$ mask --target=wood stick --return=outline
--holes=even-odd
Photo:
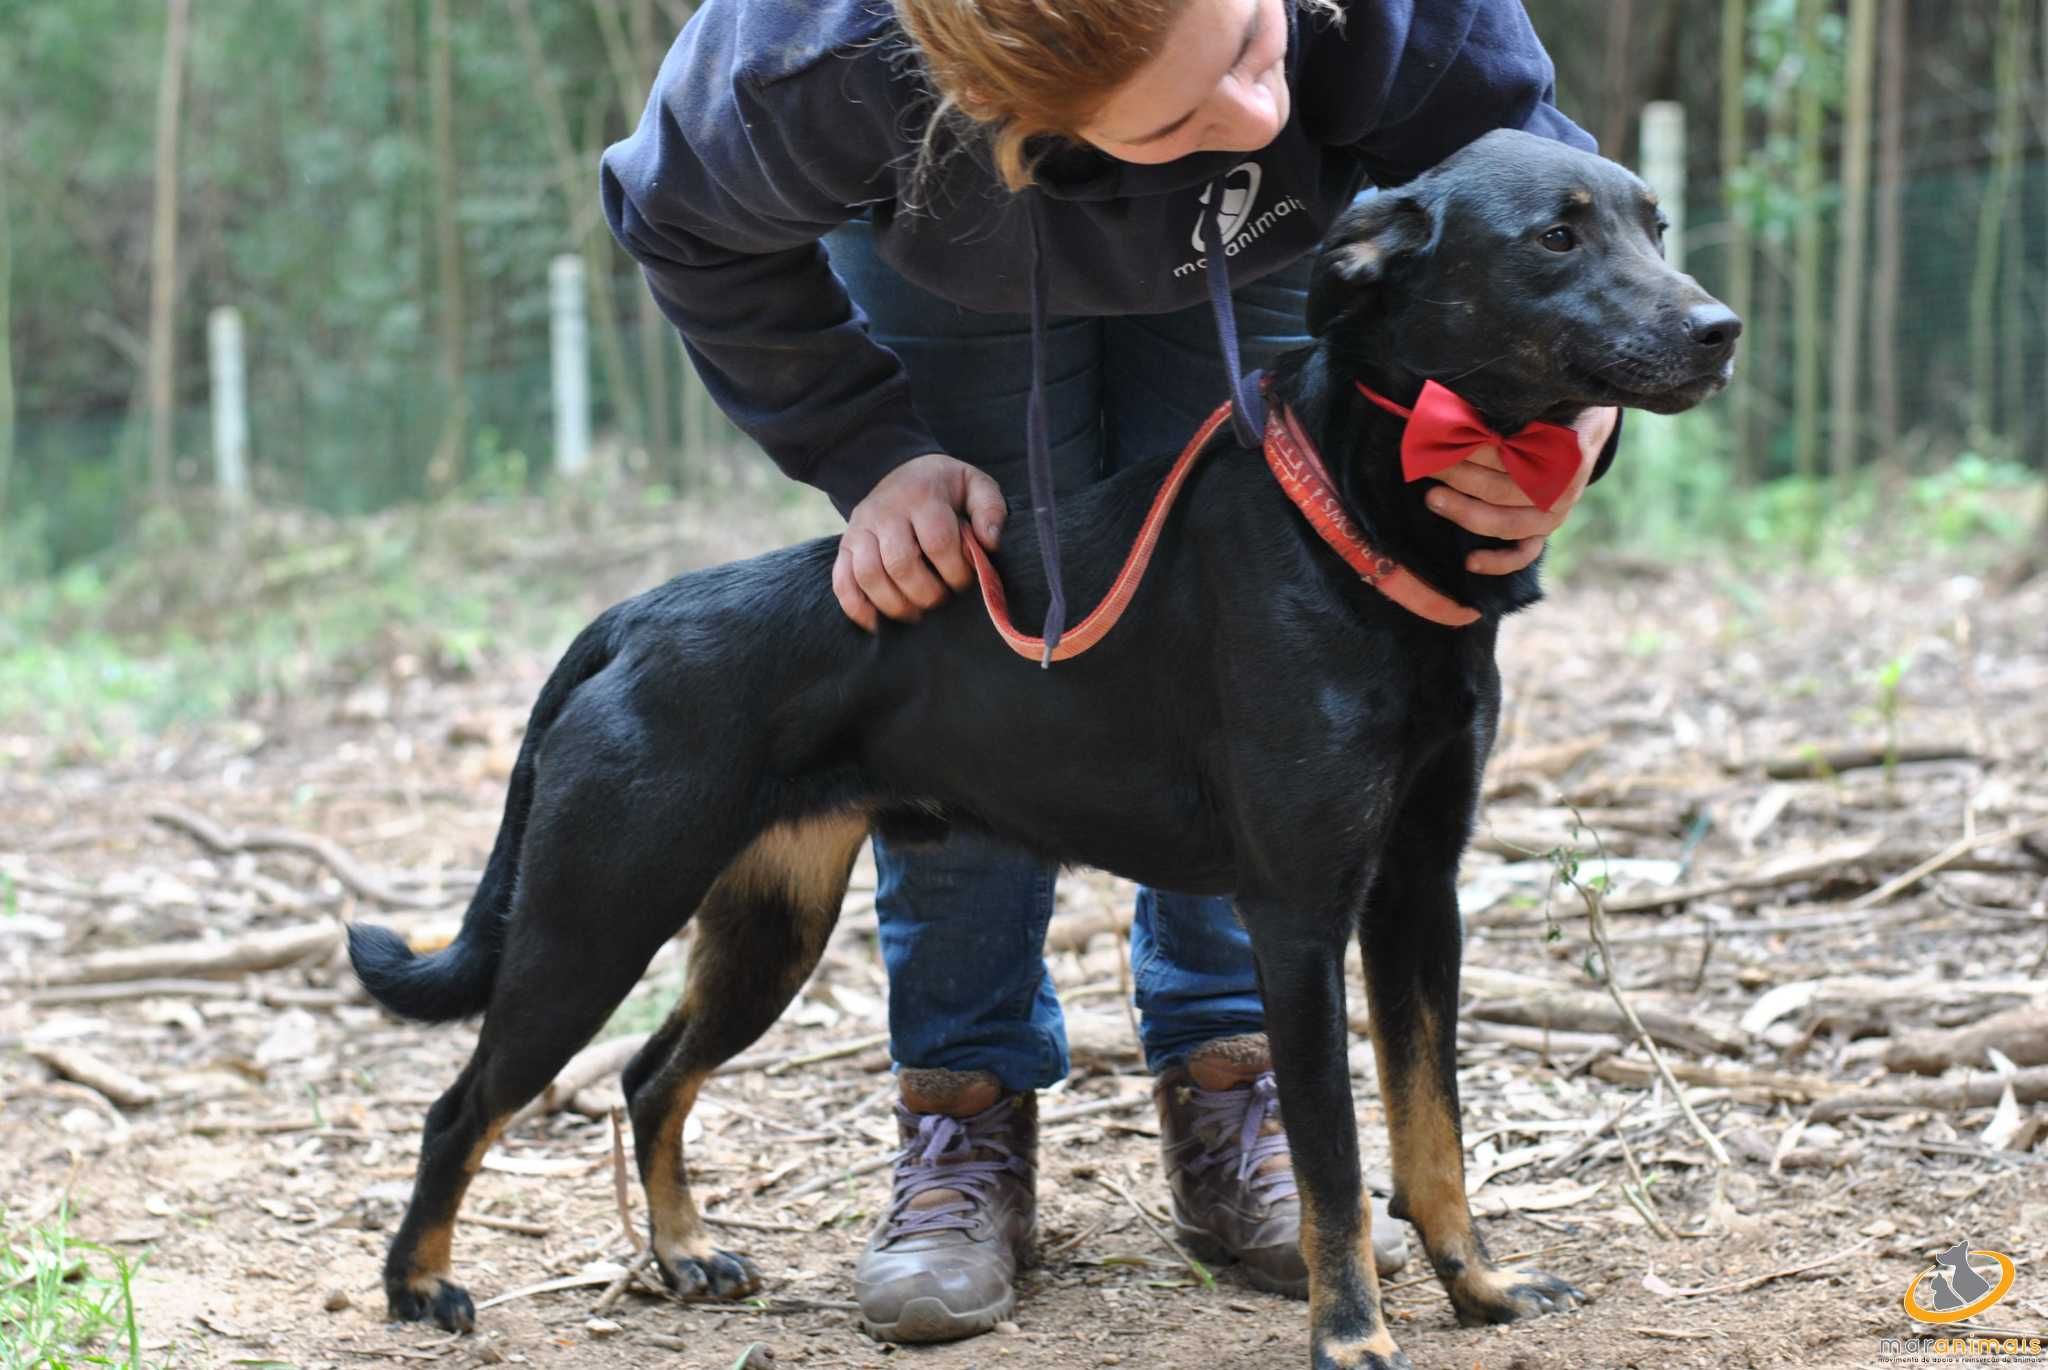
[[[2048,829],[2048,816],[2014,825],[1991,833],[1962,838],[1890,881],[1850,902],[1845,909],[1857,912],[1881,903],[1916,884],[1926,876],[1979,849],[2021,839]]]
[[[96,953],[55,966],[40,978],[47,986],[143,980],[165,977],[233,976],[253,971],[274,969],[329,954],[341,943],[342,931],[335,923],[318,923],[252,933],[231,942],[181,941]]]
[[[1617,981],[1615,964],[1608,941],[1601,892],[1574,880],[1569,881],[1586,904],[1589,926],[1600,953],[1603,979],[1616,1005],[1628,1018],[1652,1063],[1670,1085],[1677,1102],[1696,1133],[1701,1137],[1718,1166],[1719,1176],[1724,1176],[1733,1164],[1719,1139],[1700,1119],[1677,1082],[1656,1043],[1641,1022]]]
[[[628,1183],[624,1148],[621,1109],[614,1107],[609,1110],[612,1146],[611,1154],[614,1194],[625,1242],[630,1245],[637,1240],[632,1216],[630,1190]]]
[[[1463,975],[1463,987],[1480,997],[1463,1011],[1466,1017],[1485,1021],[1568,1031],[1609,1031],[1626,1038],[1639,1024],[1660,1042],[1691,1054],[1739,1057],[1747,1053],[1750,1037],[1734,1026],[1684,1012],[1651,1006],[1635,1010],[1635,1021],[1599,992],[1565,985],[1539,977],[1468,966]]]
[[[786,1058],[764,1067],[763,1073],[770,1076],[778,1076],[794,1069],[858,1054],[878,1046],[886,1046],[890,1039],[887,1031],[849,1040],[831,1047]]]
[[[1823,1077],[1794,1075],[1726,1066],[1706,1066],[1672,1062],[1671,1073],[1683,1083],[1752,1093],[1803,1103],[1841,1092],[1846,1086]],[[1635,1087],[1647,1087],[1656,1076],[1654,1068],[1645,1062],[1605,1056],[1590,1067],[1595,1077],[1611,1083]]]
[[[2009,1078],[1989,1071],[1973,1072],[1960,1080],[1916,1081],[1840,1091],[1816,1102],[1808,1116],[1817,1121],[1829,1121],[1852,1115],[1890,1114],[1921,1109],[1955,1111],[1994,1107],[2009,1082],[2020,1105],[2048,1102],[2048,1065],[2016,1070]]]
[[[1951,742],[1890,748],[1852,745],[1823,749],[1807,749],[1766,759],[1762,764],[1763,773],[1772,780],[1821,779],[1846,771],[1890,765],[1952,760],[1979,760],[1979,754],[1965,743]]]
[[[2048,1006],[2029,1006],[1997,1014],[1976,1023],[1954,1029],[1909,1031],[1895,1035],[1884,1056],[1886,1070],[1937,1076],[1955,1065],[1973,1066],[1985,1061],[1985,1048],[1996,1048],[2017,1066],[2048,1065]]]
[[[895,1161],[897,1153],[892,1151],[878,1156],[874,1156],[848,1167],[814,1178],[799,1185],[783,1196],[785,1202],[825,1190],[842,1181],[871,1173],[888,1167]]]
[[[122,1107],[137,1108],[153,1104],[161,1098],[161,1091],[155,1086],[99,1058],[81,1047],[55,1044],[41,1045],[31,1043],[27,1048],[27,1054],[46,1065],[59,1075],[89,1087]]]
[[[1652,1291],[1665,1298],[1684,1298],[1745,1291],[1778,1279],[1832,1265],[1877,1241],[1876,1237],[1867,1237],[1862,1240],[1818,1260],[1752,1277],[1712,1286],[1694,1287],[1674,1287],[1654,1276],[1645,1278],[1645,1283]]]
[[[1185,1263],[1205,1288],[1214,1288],[1215,1282],[1213,1274],[1189,1253],[1121,1186],[1107,1177],[1098,1173],[1095,1180],[1125,1202],[1163,1244]]]
[[[459,1220],[467,1224],[539,1238],[547,1237],[552,1231],[547,1225],[531,1221],[499,1217],[494,1215],[475,1213],[460,1213]]]
[[[272,1006],[328,1007],[365,1001],[365,997],[350,989],[291,986],[259,986],[230,981],[169,978],[148,979],[57,987],[33,991],[28,1001],[35,1006],[114,1002],[153,997],[232,1000],[246,999]]]
[[[550,1085],[515,1117],[514,1124],[562,1111],[581,1090],[620,1071],[651,1035],[642,1033],[609,1039],[587,1046],[568,1062]]]
[[[425,896],[400,891],[365,869],[355,858],[335,843],[323,837],[281,829],[264,829],[233,833],[200,814],[178,805],[161,805],[149,810],[148,817],[155,822],[187,834],[216,855],[269,852],[285,852],[308,857],[327,867],[344,887],[365,900],[397,907],[434,909],[467,899],[466,893],[449,896]]]

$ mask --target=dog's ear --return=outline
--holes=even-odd
[[[1432,211],[1415,196],[1383,191],[1357,203],[1345,211],[1334,224],[1313,267],[1306,311],[1307,332],[1318,337],[1339,319],[1370,300],[1374,288],[1402,263],[1427,249],[1435,233]]]

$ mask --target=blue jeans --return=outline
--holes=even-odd
[[[899,849],[875,838],[881,947],[888,975],[892,1056],[900,1066],[990,1071],[1012,1092],[1044,1088],[1066,1077],[1069,1067],[1061,1010],[1042,954],[1058,870],[979,833],[956,832],[940,845]],[[1229,391],[1207,305],[1168,314],[1106,318],[1054,316],[1047,320],[1045,365],[1048,429],[1058,490],[1072,490],[1149,459],[1174,454]],[[972,313],[915,287],[875,256],[868,226],[854,222],[825,239],[834,270],[869,320],[870,334],[901,357],[920,414],[946,452],[991,474],[1010,495],[1026,493],[1024,438],[1031,342],[1026,316]],[[1147,1065],[1156,1072],[1207,1041],[1264,1027],[1248,938],[1228,899],[1147,890],[1137,895],[1131,935],[1135,995]],[[1281,351],[1306,343],[1303,321],[1309,262],[1235,290],[1233,297],[1245,367],[1264,367]]]

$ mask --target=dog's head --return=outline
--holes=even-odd
[[[1687,410],[1728,382],[1741,321],[1732,311],[1664,259],[1661,243],[1663,220],[1654,195],[1640,179],[1612,161],[1525,133],[1507,130],[1486,135],[1409,184],[1374,196],[1339,217],[1315,265],[1308,309],[1309,330],[1342,357],[1383,373],[1395,369],[1444,383],[1504,428],[1539,417],[1562,418],[1591,406],[1619,405],[1669,413]]]

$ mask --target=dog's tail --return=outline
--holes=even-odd
[[[614,655],[611,612],[597,618],[572,642],[538,696],[510,777],[503,821],[479,884],[469,904],[457,937],[446,948],[428,955],[415,954],[401,935],[379,926],[355,922],[348,930],[348,954],[358,979],[377,1002],[399,1017],[425,1022],[446,1022],[482,1012],[490,1000],[518,873],[519,857],[534,790],[536,757],[544,736],[575,689],[606,666]]]

